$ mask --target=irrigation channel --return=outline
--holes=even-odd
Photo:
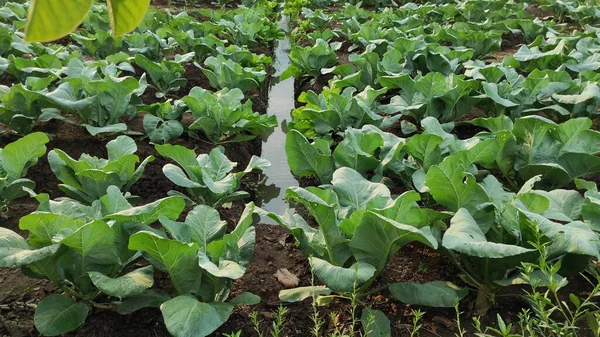
[[[263,142],[261,157],[270,161],[272,166],[263,171],[267,181],[260,185],[258,193],[263,202],[260,206],[266,210],[281,214],[287,209],[289,204],[284,200],[286,188],[297,185],[297,181],[290,171],[285,152],[285,142],[287,121],[294,106],[294,78],[289,78],[283,81],[279,81],[279,76],[289,66],[289,59],[290,41],[288,36],[289,30],[289,20],[288,16],[283,16],[278,25],[286,32],[285,38],[277,41],[274,56],[274,71],[269,96],[267,114],[276,115],[281,127],[276,128]],[[263,218],[260,222],[275,224],[270,218]]]

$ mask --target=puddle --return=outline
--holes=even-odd
[[[266,178],[265,183],[260,185],[256,202],[263,209],[281,214],[289,207],[284,198],[286,189],[291,186],[298,186],[297,181],[290,171],[287,161],[285,152],[286,120],[290,118],[290,113],[294,106],[294,78],[289,78],[279,83],[278,77],[289,66],[289,57],[290,43],[287,33],[285,38],[277,43],[274,55],[274,63],[275,73],[272,80],[273,85],[270,89],[267,113],[277,116],[280,126],[271,133],[266,140],[263,140],[261,157],[267,159],[271,162],[271,167],[263,171]],[[288,18],[284,16],[279,23],[280,27],[288,32]],[[260,222],[274,224],[273,220],[263,218]]]

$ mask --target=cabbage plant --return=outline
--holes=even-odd
[[[50,140],[44,133],[35,132],[6,145],[4,148],[0,148],[0,214],[5,212],[10,202],[20,197],[26,196],[27,192],[22,188],[35,189],[35,182],[25,177],[29,168],[36,164],[39,158],[43,156],[46,152],[46,145]]]
[[[176,191],[170,191],[169,193],[185,197],[189,203],[196,203],[208,205],[217,208],[225,203],[250,197],[246,191],[238,191],[241,184],[241,178],[255,169],[262,170],[270,166],[270,162],[257,156],[252,156],[248,165],[243,171],[233,172],[237,163],[230,161],[225,155],[222,147],[217,147],[208,154],[196,155],[195,151],[180,145],[156,145],[156,149],[159,154],[176,162],[179,166],[172,164],[168,164],[163,167],[163,172],[168,179],[178,186],[185,188],[189,196]]]
[[[328,288],[319,290],[320,294],[336,293],[345,294],[366,292],[369,287],[386,268],[393,255],[405,245],[411,242],[419,242],[434,249],[438,247],[437,235],[439,222],[449,215],[429,209],[419,207],[417,203],[420,199],[420,195],[412,190],[392,199],[390,191],[385,185],[368,181],[359,173],[349,168],[339,168],[334,172],[331,184],[320,187],[291,187],[287,190],[286,198],[303,206],[317,223],[317,227],[311,227],[302,216],[289,210],[283,215],[267,212],[262,212],[288,230],[296,239],[301,250],[308,255],[315,275]],[[280,298],[291,301],[307,298],[298,294],[306,293],[306,288],[282,291]]]
[[[127,247],[130,235],[138,231],[151,229],[150,225],[160,219],[177,219],[185,205],[183,198],[170,197],[134,208],[116,186],[110,186],[104,195],[90,206],[68,198],[49,200],[49,196],[44,194],[36,196],[40,202],[38,210],[20,219],[19,228],[28,233],[27,239],[8,229],[0,228],[0,267],[21,267],[28,276],[46,279],[53,283],[62,292],[47,296],[36,307],[34,318],[35,327],[43,336],[57,336],[74,330],[83,324],[93,304],[101,294],[118,299],[133,297],[146,292],[154,283],[154,268],[150,265],[134,269],[128,268],[140,255]]]
[[[159,217],[164,231],[144,230],[133,234],[129,239],[129,249],[141,251],[151,264],[168,274],[174,289],[173,297],[157,298],[155,294],[147,292],[123,301],[120,308],[140,308],[139,303],[152,303],[160,308],[168,331],[175,337],[195,336],[200,337],[208,336],[227,321],[236,305],[256,304],[260,301],[259,297],[250,293],[243,293],[231,299],[231,289],[233,281],[243,276],[247,266],[253,257],[256,236],[253,224],[254,203],[248,203],[240,219],[232,232],[227,233],[227,223],[221,220],[217,211],[209,206],[199,205],[190,211],[183,222],[178,222],[163,216]]]
[[[183,97],[182,101],[186,104],[195,120],[189,127],[190,130],[201,130],[208,139],[215,143],[226,141],[228,142],[245,141],[253,139],[262,134],[267,132],[278,125],[276,117],[258,113],[253,111],[251,99],[242,104],[245,97],[242,91],[236,88],[231,90],[226,88],[214,93],[203,89],[199,87],[195,87],[190,92],[188,96]]]
[[[142,175],[147,164],[154,160],[153,156],[147,157],[136,167],[140,159],[136,154],[137,146],[134,140],[126,136],[120,136],[106,144],[108,155],[107,159],[100,158],[83,153],[77,161],[60,149],[55,149],[49,152],[48,161],[52,170],[58,179],[63,183],[59,185],[60,190],[69,197],[84,203],[90,204],[105,195],[109,186],[116,186],[123,192],[127,192],[135,182],[139,180]]]

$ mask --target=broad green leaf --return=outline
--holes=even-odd
[[[90,272],[88,273],[95,286],[104,293],[110,296],[125,298],[137,295],[139,295],[154,284],[154,268],[150,265],[130,272],[120,277],[114,278],[109,277],[98,272]]]
[[[57,252],[59,245],[52,245],[34,250],[31,249],[23,237],[13,231],[0,227],[0,267],[16,267],[26,265],[41,260],[50,256]]]
[[[336,265],[342,265],[348,258],[350,254],[347,247],[347,240],[342,235],[338,227],[336,210],[338,202],[336,194],[331,190],[325,190],[309,186],[306,190],[300,187],[289,187],[286,193],[286,198],[303,204],[318,223],[326,245],[328,253],[328,261]]]
[[[185,201],[182,197],[176,196],[164,198],[148,204],[136,207],[129,208],[107,216],[104,218],[115,220],[122,222],[131,221],[149,225],[157,221],[161,215],[169,219],[177,219],[185,207]]]
[[[90,135],[94,136],[105,133],[121,133],[127,131],[127,125],[124,123],[116,123],[111,125],[103,126],[95,126],[86,124],[85,126],[86,130],[90,133]]]
[[[167,293],[163,292],[156,291],[151,289],[147,289],[140,294],[135,296],[129,297],[123,300],[123,302],[117,303],[118,309],[119,314],[126,315],[136,311],[143,308],[154,307],[160,307],[160,305],[171,298]]]
[[[452,283],[443,281],[435,281],[421,284],[417,283],[394,283],[389,285],[389,290],[393,297],[402,302],[411,305],[419,305],[431,307],[454,307],[456,303],[468,294],[468,289],[459,287]]]
[[[114,273],[119,267],[120,263],[125,262],[120,260],[115,243],[115,234],[112,228],[106,223],[100,220],[96,220],[86,224],[60,240],[60,243],[71,248],[68,255],[61,257],[61,264],[66,273],[73,275],[75,282],[79,287],[81,291],[92,291],[88,273],[90,271],[98,271],[106,273]],[[59,238],[62,233],[59,233],[55,240]]]
[[[34,319],[35,326],[40,333],[45,336],[57,336],[74,330],[83,324],[90,310],[86,304],[73,301],[71,298],[64,295],[52,294],[41,301],[38,305],[35,312]]]
[[[441,137],[431,134],[421,134],[410,137],[407,141],[405,147],[406,151],[419,162],[426,172],[430,166],[438,164],[442,160],[442,155],[440,145],[443,141]]]
[[[206,254],[202,252],[198,252],[199,266],[206,271],[212,275],[221,278],[237,279],[243,276],[245,272],[246,268],[233,261],[225,260],[218,261],[218,265],[212,262]]]
[[[493,242],[489,242],[479,226],[467,210],[462,208],[457,211],[455,215],[451,220],[451,225],[444,235],[442,245],[447,249],[465,254],[469,256],[498,259],[519,255],[534,251],[534,249],[529,249],[514,245]]]
[[[349,245],[352,252],[357,261],[367,263],[375,267],[377,271],[376,274],[382,272],[391,258],[401,247],[410,242],[417,241],[422,243],[435,249],[438,245],[437,241],[433,236],[429,227],[418,228],[404,224],[402,224],[378,214],[367,212],[365,216],[361,219],[361,223],[357,226]]]
[[[317,142],[310,144],[308,140],[301,133],[296,130],[291,130],[286,137],[285,147],[288,163],[293,174],[299,177],[313,175],[317,176],[321,183],[328,183],[331,181],[333,172],[333,158],[329,149],[319,145]]]
[[[107,0],[110,22],[113,33],[116,36],[121,36],[135,29],[144,17],[149,6],[151,0]]]
[[[335,266],[324,260],[312,257],[309,260],[316,277],[324,283],[330,290],[337,292],[351,292],[359,288],[364,283],[371,279],[374,275],[376,271],[376,268],[366,263],[358,262],[347,268]]]
[[[106,146],[108,155],[108,159],[111,161],[115,161],[123,156],[133,154],[137,151],[137,146],[135,142],[132,138],[125,136],[118,136],[118,137],[108,142]]]
[[[252,293],[248,292],[245,292],[228,301],[229,304],[236,305],[254,305],[260,303],[261,300],[260,297]]]
[[[164,120],[158,117],[148,114],[144,115],[143,123],[144,129],[146,133],[152,142],[159,144],[163,144],[167,143],[171,140],[175,139],[182,135],[184,131],[184,129],[180,122],[176,120]]]
[[[84,20],[92,7],[93,0],[75,0],[67,2],[60,0],[32,0],[30,6],[27,24],[25,29],[26,35],[26,39],[30,42],[46,42],[58,39],[74,31]]]
[[[34,248],[40,248],[54,244],[54,238],[60,231],[74,231],[78,228],[84,225],[84,222],[79,220],[74,220],[67,216],[57,214],[42,212],[35,212],[21,218],[19,221],[19,229],[29,231],[28,243]]]
[[[372,201],[389,200],[391,195],[389,189],[383,184],[377,183],[373,183],[367,180],[359,173],[349,168],[342,167],[334,172],[332,182],[335,192],[337,193],[340,205],[346,207],[350,207],[354,210],[358,209]]]
[[[168,272],[172,282],[178,294],[185,294],[195,292],[199,289],[202,272],[198,265],[198,247],[194,245],[190,245],[160,237],[154,233],[146,231],[142,231],[131,235],[129,243],[129,249],[142,251],[148,254],[162,264],[162,267]]]
[[[217,329],[227,321],[233,309],[233,305],[226,303],[206,303],[200,302],[191,296],[179,296],[171,300],[165,302],[161,305],[161,309],[167,330],[175,337],[204,337],[209,335]]]
[[[37,163],[38,158],[42,157],[46,153],[46,148],[45,144],[49,143],[49,138],[43,133],[37,132],[25,136],[5,146],[0,153],[0,166],[7,174],[9,179],[14,180],[22,177],[28,167]]]
[[[361,323],[365,331],[364,336],[367,337],[391,337],[391,325],[389,320],[383,312],[378,310],[373,310],[366,308],[362,310],[361,319]]]

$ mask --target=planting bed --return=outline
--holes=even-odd
[[[283,2],[154,2],[137,29],[121,37],[110,37],[107,7],[98,3],[78,30],[54,43],[27,43],[22,32],[30,3],[5,3],[0,14],[0,270],[0,336],[322,336],[332,337],[355,336],[600,336],[600,252],[600,15],[599,4],[585,0],[519,2],[481,0],[398,3],[385,0],[361,3],[291,0]]]

